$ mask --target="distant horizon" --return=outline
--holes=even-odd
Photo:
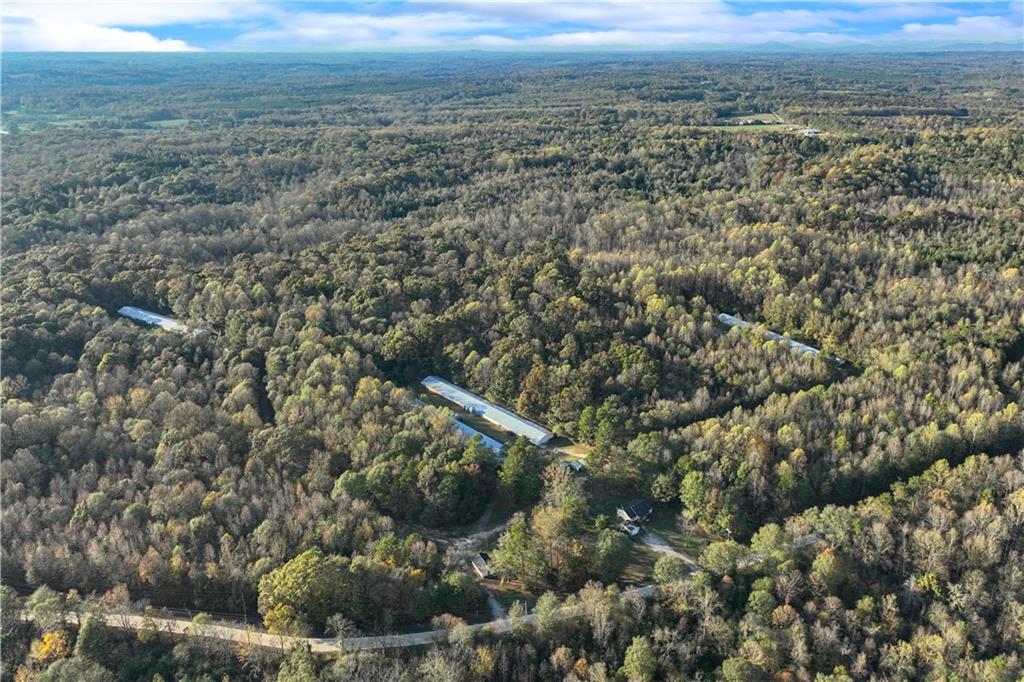
[[[873,56],[896,55],[906,56],[921,55],[1005,53],[1016,51],[1018,46],[1008,43],[962,44],[894,48],[884,45],[819,48],[768,44],[743,48],[710,45],[689,47],[669,48],[610,47],[606,48],[388,48],[337,50],[227,50],[186,52],[47,50],[4,50],[2,54],[12,56],[57,56],[122,57],[126,56],[192,58],[202,58],[236,56],[271,57],[303,56],[316,57],[374,55],[400,56],[461,55],[503,55],[529,57],[550,56],[617,56],[701,55],[784,56],[788,55],[813,56],[868,54]]]
[[[788,50],[799,52],[891,51],[895,52],[1021,49],[1024,32],[1024,4],[1018,0],[953,2],[862,0],[773,0],[769,1],[695,0],[683,2],[488,2],[469,0],[450,2],[298,2],[289,0],[241,2],[85,2],[81,0],[9,0],[3,7],[3,52],[111,53],[120,52],[305,53],[486,51],[490,52],[670,52]]]

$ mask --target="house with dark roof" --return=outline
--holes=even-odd
[[[646,521],[653,514],[653,508],[650,502],[643,500],[634,500],[624,504],[617,509],[617,516],[624,521],[636,524]]]

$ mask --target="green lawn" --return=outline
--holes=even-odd
[[[654,565],[661,554],[643,544],[638,540],[634,540],[630,561],[619,578],[619,583],[627,585],[650,583]]]
[[[680,552],[696,559],[707,545],[709,540],[693,531],[681,529],[677,522],[678,510],[673,507],[657,509],[647,525],[650,529],[662,536],[673,548]]]
[[[757,113],[742,115],[737,115],[723,118],[723,120],[733,121],[756,120],[768,123],[782,123],[778,116],[769,112],[760,112],[762,113]]]
[[[532,609],[537,600],[539,595],[535,595],[525,590],[518,581],[507,581],[503,584],[497,580],[486,580],[481,583],[492,592],[497,600],[507,611],[517,600],[525,603]]]
[[[187,127],[190,123],[192,119],[180,118],[175,119],[165,119],[146,122],[148,127],[161,128],[166,128],[170,129]]]
[[[103,117],[67,117],[62,115],[52,116],[44,116],[30,116],[20,117],[16,122],[21,125],[36,130],[48,128],[62,128],[60,129],[85,127],[96,121],[102,121]]]
[[[585,443],[572,443],[566,440],[564,445],[553,442],[548,445],[557,450],[560,458],[568,460],[575,459],[585,460],[593,448],[589,445]]]
[[[738,125],[723,124],[721,125],[702,125],[688,126],[691,128],[702,130],[722,130],[730,132],[755,132],[780,131],[785,129],[786,124],[778,123],[762,123],[764,124]]]

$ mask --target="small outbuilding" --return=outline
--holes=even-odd
[[[206,334],[205,330],[190,327],[173,318],[146,310],[131,306],[123,306],[117,312],[121,315],[147,325],[156,326],[168,331],[175,331],[198,335]]]
[[[576,459],[563,459],[559,461],[559,465],[564,469],[575,474],[582,474],[585,470],[585,465],[582,460]]]
[[[489,565],[489,556],[487,553],[481,552],[471,560],[471,565],[474,573],[481,579],[488,579],[493,577],[493,573]]]

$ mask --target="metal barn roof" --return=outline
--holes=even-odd
[[[189,327],[172,318],[131,306],[124,306],[117,311],[122,315],[146,324],[157,326],[167,330],[188,331]]]
[[[481,439],[483,444],[497,454],[501,451],[503,444],[496,440],[460,421],[456,420],[455,424],[456,428],[470,438],[478,435]]]
[[[436,376],[428,376],[421,381],[422,385],[432,392],[458,405],[464,409],[485,419],[489,422],[505,430],[525,437],[536,445],[542,445],[552,438],[554,434],[540,425],[519,416],[475,394]]]
[[[800,352],[818,355],[820,350],[794,340],[786,336],[770,330],[764,330],[762,333],[765,338],[785,343],[789,348],[799,350]],[[721,313],[716,317],[719,321],[728,326],[749,329],[756,328],[756,325],[737,317],[725,313]]]

